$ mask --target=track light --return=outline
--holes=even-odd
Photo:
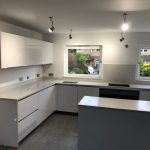
[[[53,19],[52,21],[53,17],[49,17],[49,19],[51,23],[51,27],[49,28],[49,32],[53,32],[55,28],[53,24]]]
[[[125,44],[125,48],[128,48],[130,46],[127,44]]]
[[[69,39],[72,39],[72,34],[71,36],[72,32],[72,29],[70,29]]]
[[[126,23],[126,18],[127,14],[125,12],[123,15],[123,21],[124,21],[121,27],[122,31],[127,31],[129,27],[128,23]]]
[[[120,42],[122,42],[124,40],[123,33],[121,33],[121,37]]]

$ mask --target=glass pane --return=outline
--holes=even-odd
[[[150,77],[150,49],[141,49],[140,62],[140,76],[145,77]]]
[[[83,47],[85,48],[80,47],[82,48],[78,47],[80,48],[69,48],[68,51],[68,74],[84,74],[95,75],[99,75],[99,70],[100,72],[99,68],[101,67],[99,67],[101,62],[100,58],[101,54],[101,50],[98,48],[91,48],[87,47],[89,48]]]

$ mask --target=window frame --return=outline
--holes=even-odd
[[[150,81],[150,77],[144,77],[140,76],[140,61],[141,53],[141,49],[150,49],[150,45],[140,45],[139,49],[138,53],[139,51],[138,56],[138,61],[136,67],[136,80],[139,81]]]
[[[103,77],[103,46],[101,45],[66,45],[65,48],[64,63],[64,77],[68,77],[81,78],[89,78],[98,79],[102,79]],[[82,48],[86,47],[84,48],[91,47],[96,47],[98,46],[99,48],[101,53],[100,57],[101,61],[99,67],[99,74],[97,75],[81,74],[69,74],[68,71],[68,49],[73,48],[78,48],[78,49]]]

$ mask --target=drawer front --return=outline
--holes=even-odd
[[[29,115],[36,110],[38,106],[37,105],[37,96],[39,95],[35,94],[33,95],[28,97],[18,102],[18,121],[19,121]]]
[[[19,122],[18,123],[18,142],[19,142],[26,136],[34,129],[36,128],[37,124],[37,116],[38,110],[34,112],[24,119]]]

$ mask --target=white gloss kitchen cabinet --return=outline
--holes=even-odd
[[[27,62],[25,55],[25,37],[20,36],[12,34],[1,32],[1,68],[15,67],[20,66],[25,66],[26,64],[26,60]]]
[[[45,89],[39,92],[20,100],[19,101],[11,99],[0,99],[0,145],[16,147],[18,147],[20,141],[34,129],[51,114],[55,111],[55,88],[56,87],[52,86],[50,87]]]
[[[25,43],[26,55],[25,55],[28,60],[27,64],[30,65],[30,64],[34,65],[43,64],[48,64],[53,63],[53,50],[52,52],[53,47],[52,43],[47,42],[35,39],[29,38],[25,38]]]
[[[45,120],[48,116],[54,112],[56,108],[55,93],[55,86],[52,86],[48,88],[36,94],[38,94],[38,116],[37,123],[38,125]]]
[[[1,35],[1,68],[17,67],[22,66],[36,65],[45,64],[49,64],[53,63],[53,44],[51,43],[35,39],[25,37],[8,33],[2,32],[0,33]]]
[[[57,109],[58,111],[71,112],[77,112],[77,86],[63,85],[57,85]]]

